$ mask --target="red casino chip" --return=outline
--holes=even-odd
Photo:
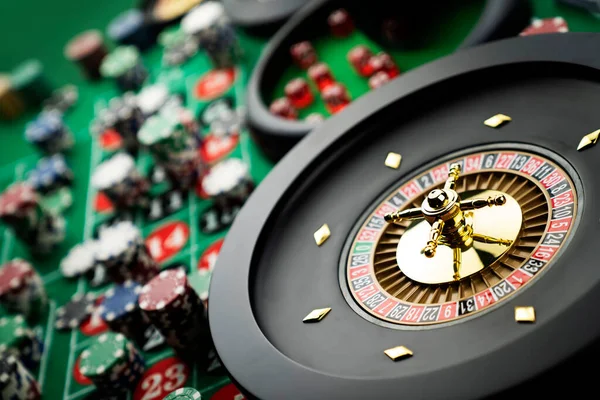
[[[185,223],[181,221],[174,221],[163,225],[154,230],[145,240],[146,245],[150,254],[156,262],[160,263],[170,258],[179,252],[186,244],[189,238],[190,232],[189,226]]]
[[[190,369],[185,363],[176,357],[170,357],[160,361],[147,370],[139,381],[133,396],[134,400],[162,399],[170,393],[182,387],[184,387],[189,377]]]
[[[205,249],[200,258],[197,267],[198,271],[208,272],[212,271],[216,262],[218,255],[222,246],[224,242],[224,239],[219,239],[213,243]]]
[[[37,204],[38,198],[32,186],[26,183],[20,182],[12,185],[7,189],[4,192],[0,197],[0,217],[10,215],[14,215],[16,212]]]
[[[14,259],[4,264],[0,270],[0,297],[10,291],[17,290],[22,286],[26,278],[33,276],[35,272],[31,264],[21,259]]]
[[[233,84],[236,76],[235,69],[231,68],[227,69],[213,70],[203,75],[196,84],[194,93],[195,93],[196,98],[206,101],[214,99],[221,96],[226,93]]]
[[[553,17],[555,18],[538,19],[534,19],[531,24],[520,33],[520,36],[524,36],[540,34],[555,33],[564,33],[569,31],[568,25],[565,20],[561,17]]]
[[[138,300],[141,309],[145,311],[156,311],[161,310],[173,303],[183,295],[187,289],[187,280],[185,271],[182,269],[168,269],[163,271],[144,286]]]

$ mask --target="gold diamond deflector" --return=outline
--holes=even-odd
[[[578,152],[585,149],[591,147],[596,144],[600,135],[600,130],[596,130],[596,131],[590,133],[584,136],[581,140],[577,148]]]
[[[390,168],[394,169],[398,169],[401,163],[402,158],[400,154],[392,152],[389,152],[385,160],[385,165]]]
[[[519,307],[515,307],[515,320],[516,322],[525,323],[532,323],[536,321],[535,311],[534,307],[530,306],[517,306]]]
[[[453,281],[453,250],[447,246],[438,246],[435,257],[428,258],[421,251],[432,226],[426,220],[421,220],[409,226],[401,237],[396,250],[396,260],[400,269],[406,276],[415,281],[426,284],[439,284]],[[466,200],[473,198],[484,198],[502,195],[506,196],[506,204],[498,208],[487,207],[470,211],[467,218],[471,220],[474,232],[491,237],[507,239],[513,241],[518,237],[522,223],[522,213],[518,202],[511,196],[495,190],[485,190],[462,198]],[[462,265],[459,277],[464,278],[478,272],[495,261],[505,253],[511,247],[495,244],[475,242],[471,248],[462,252]]]
[[[485,120],[484,123],[486,126],[494,128],[498,128],[511,121],[512,119],[511,117],[503,114],[497,114]]]
[[[310,312],[303,320],[304,323],[309,323],[320,322],[331,310],[332,309],[328,307],[328,308],[315,309]]]
[[[414,353],[409,349],[404,346],[396,346],[398,347],[391,348],[384,351],[384,352],[388,357],[394,361],[397,361],[411,357]]]
[[[314,234],[314,239],[317,245],[320,246],[330,237],[331,233],[331,232],[328,225],[327,224],[323,224]]]

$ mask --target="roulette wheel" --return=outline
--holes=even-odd
[[[573,393],[582,393],[592,386],[591,370],[583,367],[597,352],[600,324],[594,317],[600,295],[595,248],[600,214],[594,205],[600,194],[595,174],[600,164],[596,144],[599,134],[594,108],[600,98],[598,34],[568,33],[508,39],[462,51],[425,66],[352,103],[344,113],[325,122],[296,146],[258,187],[236,219],[223,246],[211,281],[209,323],[219,358],[247,398],[274,399],[387,398],[462,399],[551,394],[566,387]]]

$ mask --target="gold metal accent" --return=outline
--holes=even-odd
[[[507,123],[508,122],[512,121],[512,117],[502,114],[497,114],[485,120],[484,123],[487,126],[493,128],[498,128]]]
[[[389,152],[385,160],[385,165],[390,168],[394,169],[398,169],[401,163],[402,157],[399,153]]]
[[[414,281],[426,284],[440,284],[454,281],[458,278],[465,278],[477,273],[504,255],[509,248],[511,242],[516,241],[520,233],[523,219],[521,207],[517,201],[510,194],[502,194],[506,203],[501,207],[494,208],[488,207],[466,212],[465,219],[479,233],[472,233],[473,241],[470,248],[465,251],[445,245],[439,246],[432,242],[432,233],[438,234],[436,227],[423,220],[411,224],[403,233],[398,242],[396,250],[396,261],[399,268],[406,276]],[[493,198],[500,196],[500,192],[493,190],[472,193],[471,196]],[[421,252],[419,248],[428,234],[430,235],[426,247]],[[498,243],[497,237],[503,237],[502,242]],[[466,199],[465,202],[472,202],[477,200]],[[435,257],[428,256],[433,250]],[[440,245],[440,235],[436,241]]]
[[[404,346],[396,346],[398,347],[391,348],[384,351],[384,352],[388,357],[394,361],[397,361],[408,358],[412,356],[413,356],[413,352],[409,349]]]
[[[327,224],[323,224],[314,234],[314,239],[317,245],[320,246],[331,236],[331,232]]]
[[[530,306],[519,306],[515,308],[514,317],[516,322],[527,323],[532,323],[536,321],[535,311],[534,307]]]
[[[591,147],[596,144],[600,135],[600,129],[583,136],[577,148],[578,152],[585,149]]]
[[[417,221],[403,220],[387,225],[378,239],[372,259],[375,276],[380,287],[396,299],[415,304],[436,304],[465,299],[496,285],[524,264],[543,236],[549,220],[549,199],[543,187],[529,176],[518,172],[486,170],[462,175],[456,183],[456,191],[465,200],[494,197],[503,194],[506,201],[501,207],[486,207],[465,212],[465,218],[472,220],[474,231],[483,236],[480,241],[473,241],[471,249],[461,252],[460,280],[456,281],[453,276],[454,255],[452,249],[445,245],[437,246],[435,257],[429,258],[421,253],[420,247],[430,238],[431,226],[426,220]],[[486,242],[488,238],[514,239],[514,243],[509,248]],[[427,192],[410,199],[406,206],[421,204],[426,199]],[[444,270],[444,276],[436,276],[438,270]],[[415,215],[414,208],[407,215]]]
[[[486,198],[478,198],[467,200],[461,200],[455,189],[462,169],[459,164],[452,164],[443,189],[435,189],[430,192],[423,201],[420,208],[415,208],[387,214],[383,218],[389,222],[395,222],[403,220],[413,220],[422,218],[431,225],[429,239],[422,251],[426,258],[431,258],[435,256],[438,244],[446,245],[452,249],[452,275],[454,280],[459,280],[465,276],[461,270],[462,258],[462,253],[470,250],[475,242],[505,246],[510,246],[520,230],[520,224],[511,239],[493,237],[487,234],[474,234],[472,213],[465,213],[466,210],[478,210],[486,207],[501,206],[506,204],[506,195],[502,194],[491,195]],[[428,279],[425,283],[441,283],[446,281],[439,282],[440,276],[445,276],[443,269],[436,274],[426,273]],[[402,255],[397,253],[398,263],[403,260]],[[480,270],[469,272],[471,274]],[[436,280],[431,282],[431,277]],[[498,221],[502,224],[505,221]],[[402,248],[399,244],[398,249]]]
[[[328,307],[328,308],[315,309],[310,312],[303,320],[304,323],[309,323],[320,322],[331,310],[332,309]]]

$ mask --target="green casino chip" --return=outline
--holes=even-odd
[[[100,68],[101,75],[106,78],[115,78],[123,75],[138,64],[140,60],[140,55],[138,50],[133,46],[119,46],[113,50],[110,54],[106,56],[101,65]]]
[[[187,38],[185,33],[181,29],[177,28],[178,29],[172,29],[163,31],[159,36],[158,39],[159,44],[167,49],[175,47],[184,43]]]
[[[25,320],[21,315],[12,315],[0,318],[0,351],[4,351],[8,348],[19,348],[22,341],[28,337],[27,333],[29,329]]]
[[[92,345],[81,353],[80,371],[85,376],[91,379],[95,377],[100,377],[105,376],[108,371],[112,370],[115,366],[129,362],[129,349],[128,347],[129,341],[121,334],[109,332],[99,336]]]
[[[41,103],[52,95],[52,90],[45,78],[43,65],[39,60],[33,59],[29,59],[20,64],[13,70],[10,78],[13,88],[21,93],[26,102],[33,106],[41,104]]]
[[[201,393],[197,390],[193,388],[188,387],[184,387],[176,390],[172,392],[163,399],[166,400],[196,400],[201,399]]]

